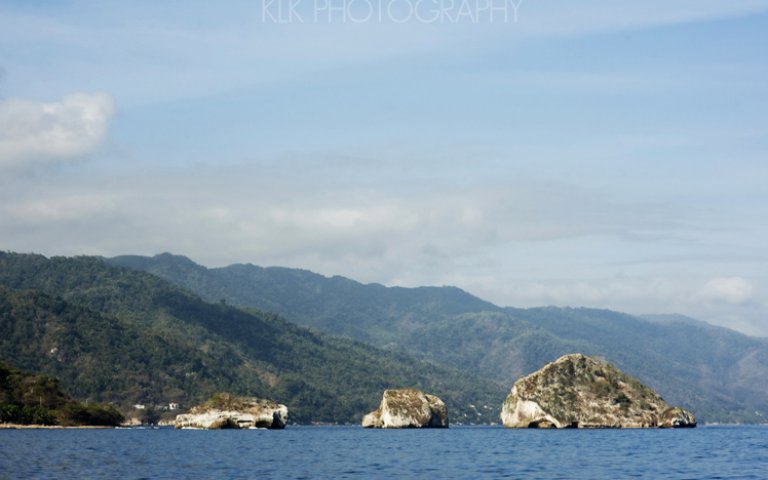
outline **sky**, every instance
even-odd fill
[[[0,1],[0,249],[56,255],[183,254],[209,267],[240,263],[294,267],[392,286],[454,285],[500,305],[522,307],[549,305],[607,308],[637,314],[679,313],[756,336],[768,334],[768,0],[646,0],[641,2],[540,0],[253,0],[241,2],[151,1]]]

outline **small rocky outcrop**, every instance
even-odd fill
[[[439,398],[415,389],[389,389],[384,392],[382,400],[378,409],[364,416],[362,422],[363,428],[447,428],[449,423],[447,409],[443,401]]]
[[[695,427],[696,421],[693,413],[678,407],[672,407],[650,388],[641,384],[638,380],[623,373],[607,362],[580,354],[572,354],[564,356],[533,373],[516,381],[502,408],[501,419],[505,427],[516,428],[666,428]]]
[[[663,428],[690,428],[696,426],[696,420],[692,412],[679,407],[672,407],[664,411],[661,415],[659,419],[658,427]]]
[[[202,405],[193,407],[189,413],[177,415],[175,422],[175,427],[181,429],[262,429],[280,429],[285,428],[288,416],[287,406],[267,400],[250,397],[239,397],[227,394],[218,394]]]

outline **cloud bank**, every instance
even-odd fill
[[[0,101],[0,167],[19,169],[32,166],[55,163],[82,157],[93,151],[107,136],[109,124],[115,112],[114,102],[110,96],[104,93],[87,94],[77,93],[68,96],[57,102],[41,102],[17,99],[12,99]]]
[[[742,304],[750,300],[754,292],[754,288],[752,284],[744,278],[738,277],[719,277],[712,279],[705,284],[701,292],[701,298],[705,300],[719,302],[724,302],[735,305]]]
[[[203,169],[195,174],[183,171],[156,171],[85,178],[63,176],[43,188],[19,182],[0,194],[0,231],[4,231],[0,248],[49,254],[154,254],[165,251],[184,254],[209,267],[244,262],[310,269],[328,275],[340,274],[361,281],[407,286],[453,284],[501,305],[528,307],[548,304],[607,308],[634,313],[681,313],[753,334],[768,335],[764,318],[766,282],[754,258],[734,256],[700,241],[697,224],[707,222],[681,207],[626,201],[597,191],[555,182],[476,182],[460,187],[434,184],[425,190],[419,180],[391,179],[398,185],[359,186],[349,165],[338,166],[327,184],[317,185],[318,172],[306,164],[277,167]],[[670,259],[641,260],[660,251],[670,252]]]

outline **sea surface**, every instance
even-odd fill
[[[494,427],[455,427],[444,430],[365,430],[359,427],[289,427],[284,430],[213,431],[160,429],[76,430],[0,430],[0,479],[155,479],[344,478],[551,479],[611,479],[634,478],[661,479],[768,479],[768,426],[716,427],[676,430],[510,430]]]

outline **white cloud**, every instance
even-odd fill
[[[747,302],[752,298],[754,291],[753,285],[745,279],[740,277],[718,277],[710,280],[706,283],[700,292],[700,297],[705,300],[719,302],[725,302],[731,304],[741,304]]]
[[[110,96],[104,93],[87,94],[77,93],[68,96],[58,102],[43,102],[15,99],[0,101],[0,167],[20,168],[78,158],[91,152],[103,141],[107,134],[110,121],[115,111],[114,104]]]
[[[115,208],[116,197],[108,194],[72,193],[53,197],[34,199],[24,203],[7,205],[4,209],[9,215],[18,221],[28,224],[48,224],[58,222],[70,222],[93,219],[95,217],[112,213]]]
[[[0,212],[0,223],[6,223],[6,241],[16,236],[15,246],[44,241],[41,230],[57,238],[82,235],[79,221],[102,220],[105,214],[113,215],[120,225],[135,225],[134,248],[179,250],[175,245],[187,244],[191,238],[203,243],[185,252],[205,262],[265,261],[317,268],[307,260],[324,258],[323,271],[383,282],[405,277],[415,268],[414,257],[450,265],[476,253],[531,242],[547,242],[591,236],[623,236],[633,231],[624,210],[634,209],[633,223],[643,221],[643,230],[665,229],[667,224],[653,212],[644,213],[641,205],[615,206],[601,194],[557,184],[486,183],[461,187],[431,184],[427,189],[420,180],[409,183],[401,178],[390,180],[398,185],[382,185],[371,189],[349,184],[341,172],[329,184],[315,185],[317,170],[301,174],[302,167],[293,166],[281,171],[209,171],[194,175],[136,175],[133,179],[121,176],[61,181],[32,189],[20,182],[7,186]],[[380,263],[380,274],[365,274],[369,266],[351,270],[351,266]],[[110,252],[92,235],[94,245],[89,251]],[[387,258],[368,258],[370,251],[387,252]],[[584,212],[596,207],[609,210],[595,216]],[[358,257],[350,264],[346,262],[352,254]],[[219,243],[219,248],[209,249],[211,243]],[[66,221],[77,222],[70,230]]]

